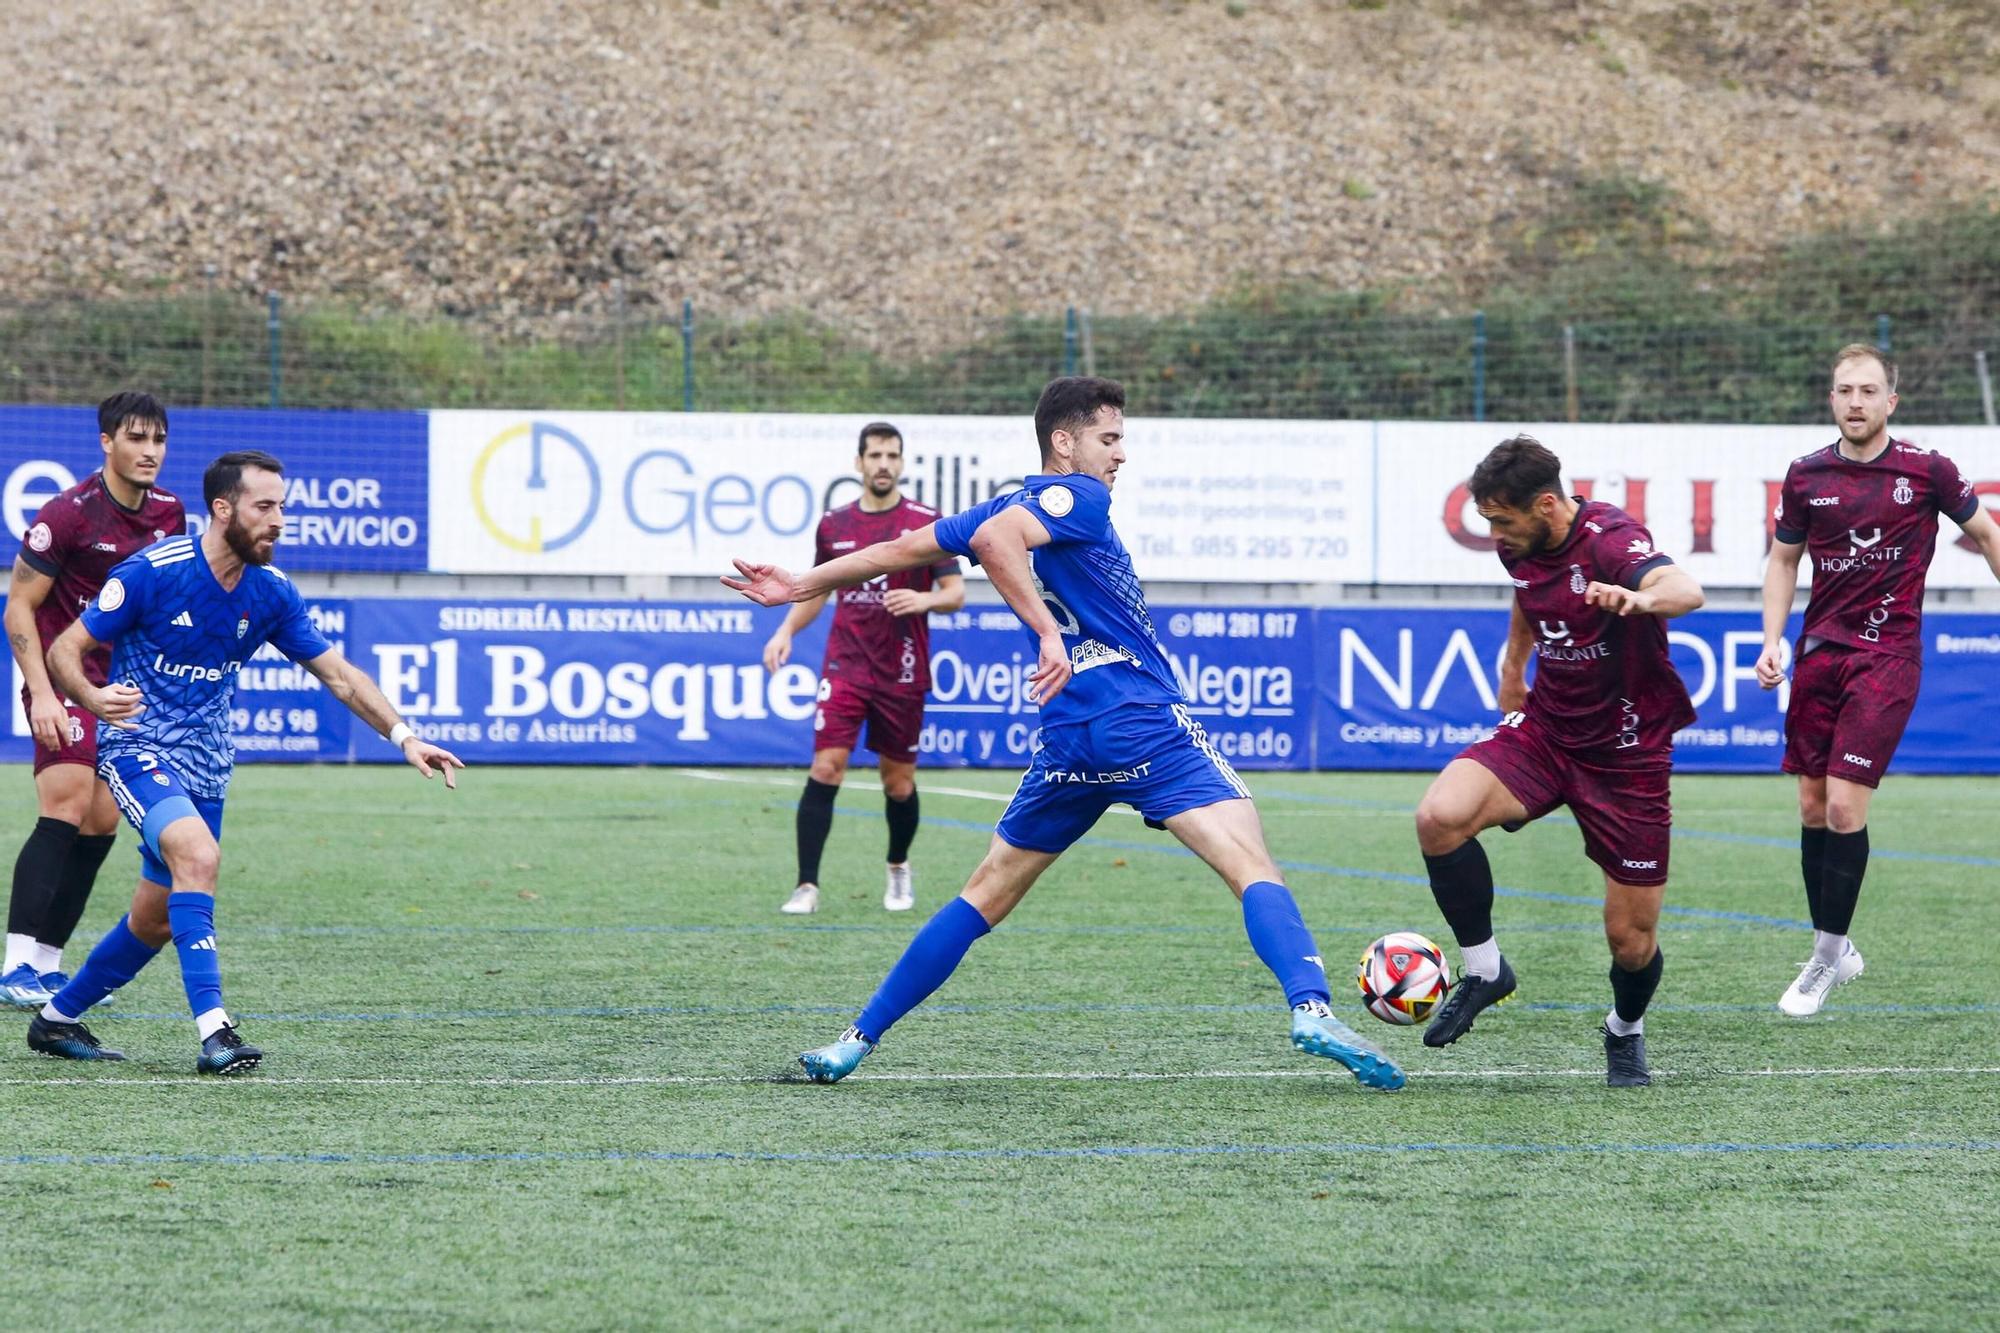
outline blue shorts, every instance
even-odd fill
[[[1080,722],[1041,728],[1032,762],[995,832],[1011,846],[1059,854],[1084,835],[1112,803],[1128,803],[1155,825],[1188,810],[1228,800],[1250,798],[1250,791],[1183,705],[1130,704]]]
[[[177,772],[160,756],[151,752],[100,756],[96,771],[108,786],[125,817],[141,835],[142,877],[149,882],[172,888],[172,876],[158,845],[159,834],[176,820],[193,815],[202,819],[219,842],[224,804],[221,799],[192,796],[185,789]]]

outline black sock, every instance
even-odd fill
[[[1869,856],[1869,837],[1866,827],[1850,833],[1828,832],[1822,876],[1820,929],[1834,935],[1848,935],[1856,907]]]
[[[69,853],[78,836],[78,826],[45,815],[39,819],[17,857],[8,914],[7,933],[36,937],[44,927]]]
[[[1801,827],[1801,865],[1810,917],[1816,929],[1823,929],[1822,914],[1822,883],[1827,841],[1829,830],[1824,827]]]
[[[887,861],[891,864],[900,864],[907,861],[910,846],[919,826],[919,796],[914,786],[908,797],[902,800],[885,797],[885,813],[889,831]]]
[[[796,826],[799,872],[798,882],[817,884],[821,856],[832,825],[834,803],[840,788],[838,784],[826,784],[808,777],[797,811]]]
[[[1649,964],[1635,971],[1626,971],[1614,961],[1608,973],[1614,996],[1614,1008],[1620,1020],[1631,1024],[1642,1018],[1659,984],[1663,970],[1663,952],[1657,948]]]
[[[1491,914],[1494,895],[1490,866],[1481,844],[1474,838],[1442,856],[1424,856],[1433,894],[1460,947],[1482,944],[1493,937]]]
[[[59,950],[67,944],[82,916],[101,866],[116,841],[114,834],[78,836],[64,864],[62,875],[42,928],[36,936],[40,943]]]

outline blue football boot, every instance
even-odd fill
[[[204,1040],[196,1064],[196,1073],[230,1076],[249,1072],[261,1064],[262,1054],[260,1049],[244,1042],[233,1025],[225,1025]]]
[[[1336,1061],[1351,1071],[1362,1086],[1377,1090],[1394,1090],[1404,1087],[1406,1076],[1392,1061],[1369,1045],[1334,1015],[1324,1001],[1307,1001],[1294,1007],[1292,1014],[1292,1042],[1300,1051]]]
[[[853,1072],[863,1058],[875,1048],[876,1043],[865,1038],[856,1027],[850,1027],[832,1044],[802,1053],[797,1059],[812,1082],[830,1084],[836,1082]]]
[[[47,988],[41,977],[31,965],[22,963],[0,977],[0,997],[10,1006],[22,1009],[38,1010],[53,997],[53,992]]]
[[[27,1044],[32,1051],[56,1058],[89,1061],[122,1061],[126,1058],[122,1052],[104,1048],[99,1041],[81,1022],[63,1023],[52,1021],[37,1013],[31,1021],[27,1034]]]

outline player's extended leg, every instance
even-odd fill
[[[218,836],[206,820],[191,813],[159,830],[158,848],[172,875],[172,890],[165,898],[165,916],[180,963],[184,989],[202,1044],[196,1065],[197,1073],[232,1075],[254,1069],[261,1061],[261,1050],[243,1043],[223,1005],[221,975],[214,925],[215,894],[220,864]]]
[[[810,914],[817,910],[819,895],[818,883],[822,853],[832,825],[835,801],[847,770],[851,749],[845,745],[815,750],[804,791],[799,802],[795,824],[798,864],[798,879],[795,889],[779,910],[788,914]]]
[[[891,1026],[945,983],[971,946],[1014,910],[1038,878],[1061,854],[1016,847],[995,835],[986,856],[961,893],[926,921],[854,1022],[835,1043],[801,1054],[799,1061],[812,1081],[830,1083],[846,1076],[874,1048]]]
[[[1643,886],[1624,883],[1605,875],[1604,925],[1612,959],[1609,975],[1614,1001],[1603,1027],[1607,1060],[1607,1081],[1610,1086],[1644,1086],[1650,1083],[1644,1043],[1644,1014],[1658,986],[1663,970],[1663,954],[1658,945],[1657,927],[1666,885]]]
[[[80,836],[80,828],[90,813],[95,776],[90,768],[78,763],[54,762],[35,775],[38,821],[17,856],[8,910],[4,962],[0,962],[0,998],[18,1008],[39,1009],[51,995],[40,975],[57,969],[42,966],[41,936],[45,933],[65,867]]]
[[[915,907],[913,879],[909,863],[909,850],[919,825],[919,799],[916,786],[916,762],[882,757],[879,764],[888,829],[887,866],[883,908],[890,911],[908,911]]]
[[[1255,952],[1277,978],[1292,1009],[1292,1040],[1299,1050],[1339,1061],[1365,1086],[1389,1091],[1405,1084],[1403,1072],[1331,1014],[1329,989],[1320,952],[1267,848],[1254,801],[1242,798],[1214,802],[1175,814],[1163,821],[1167,829],[1219,874],[1241,902],[1245,929]]]
[[[106,784],[98,780],[93,787],[93,799],[64,867],[42,929],[37,933],[38,951],[37,967],[42,971],[42,982],[52,995],[67,984],[68,978],[62,967],[62,954],[83,916],[103,864],[115,844],[120,814]]]
[[[1815,929],[1813,953],[1799,975],[1778,1001],[1781,1012],[1801,1018],[1817,1013],[1833,989],[1863,973],[1863,958],[1848,936],[1869,857],[1867,819],[1873,788],[1838,776],[1800,776],[1802,839],[1802,871],[1807,881],[1807,897]]]
[[[1461,950],[1461,977],[1425,1026],[1424,1044],[1439,1048],[1464,1036],[1481,1010],[1510,996],[1517,986],[1513,971],[1500,952],[1491,923],[1494,889],[1491,868],[1477,835],[1489,827],[1526,823],[1531,813],[1492,770],[1476,760],[1462,757],[1453,760],[1435,779],[1418,806],[1415,826],[1435,899]]]

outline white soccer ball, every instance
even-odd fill
[[[1405,1026],[1424,1022],[1449,992],[1451,981],[1449,965],[1438,945],[1420,933],[1404,931],[1384,935],[1365,948],[1357,967],[1357,983],[1367,1010],[1386,1023]]]

